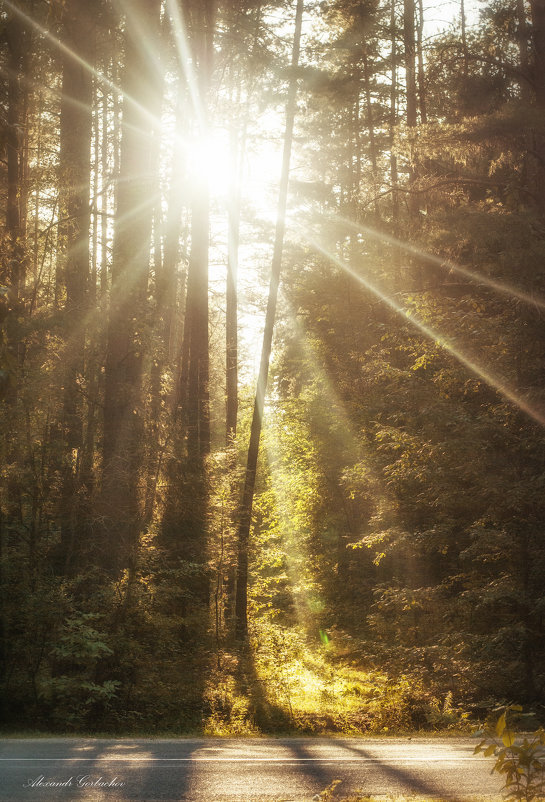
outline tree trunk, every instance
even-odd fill
[[[545,0],[530,0],[532,24],[533,57],[532,70],[532,78],[537,101],[542,107],[545,106]]]
[[[415,0],[404,0],[404,40],[406,84],[406,122],[409,129],[416,127],[417,123],[417,97],[416,74],[415,43]],[[417,219],[419,206],[417,197],[412,191],[417,175],[415,163],[414,141],[410,141],[409,145],[408,208],[409,224],[413,225]],[[417,280],[422,281],[422,277],[418,275]]]
[[[10,311],[7,316],[6,329],[8,364],[8,377],[4,379],[1,389],[7,396],[8,402],[14,405],[17,397],[17,382],[16,377],[22,357],[18,320],[22,310],[20,297],[25,281],[27,257],[25,242],[26,202],[26,188],[24,184],[26,173],[25,161],[26,149],[25,142],[27,129],[26,120],[28,101],[28,90],[24,80],[27,76],[30,47],[30,35],[19,15],[15,14],[5,23],[5,38],[8,50],[7,67],[7,105],[5,135],[7,170],[6,210],[5,225],[7,256],[5,263],[0,265],[0,284],[8,288],[8,296],[2,301]]]
[[[155,141],[153,112],[160,94],[160,80],[152,65],[143,70],[141,65],[149,65],[149,55],[141,35],[142,28],[149,32],[158,31],[160,0],[138,0],[130,4],[125,29],[125,60],[122,84],[124,95],[117,203],[112,260],[112,282],[108,330],[105,381],[102,492],[103,538],[98,556],[99,563],[116,571],[133,563],[137,548],[141,523],[139,483],[142,460],[142,440],[141,393],[143,353],[147,346],[146,337],[147,292],[155,182],[151,173],[154,162],[153,153]]]
[[[404,35],[405,61],[406,83],[406,119],[408,127],[415,127],[417,123],[417,99],[416,76],[416,65],[415,52],[416,48],[415,37],[415,5],[414,0],[404,0],[404,27],[403,31]]]
[[[240,132],[237,127],[233,126],[231,137],[232,182],[228,215],[228,254],[226,292],[226,442],[228,447],[236,438],[238,407],[238,328],[237,285],[240,231],[240,188],[239,163],[242,159],[240,136]]]
[[[461,35],[463,59],[463,74],[466,78],[468,74],[468,68],[469,56],[467,40],[466,21],[465,0],[460,0],[461,29]]]
[[[172,558],[201,566],[202,570],[194,572],[185,590],[191,594],[194,602],[205,607],[209,599],[209,582],[206,574],[208,499],[205,459],[210,450],[209,371],[209,291],[208,278],[210,207],[209,189],[205,174],[195,172],[192,176],[188,170],[188,178],[191,182],[191,235],[180,374],[175,402],[173,455],[168,468],[169,486],[161,528],[161,539]],[[199,88],[200,109],[195,109],[194,132],[196,152],[208,136],[208,94],[213,65],[213,42],[215,22],[215,0],[207,0],[195,10],[192,33],[192,52]]]
[[[85,333],[88,308],[90,204],[90,159],[92,124],[92,81],[90,71],[69,56],[64,55],[60,131],[60,171],[59,243],[61,247],[62,281],[65,290],[64,319],[66,347],[64,357],[63,426],[65,450],[60,506],[61,510],[61,546],[64,565],[67,570],[82,544],[77,542],[82,536],[79,515],[78,495],[83,439],[83,412],[79,381],[84,372]],[[81,0],[73,0],[66,8],[63,28],[64,40],[69,47],[88,63],[92,64],[92,49],[94,22],[86,11],[86,3]]]
[[[373,193],[375,197],[374,208],[376,221],[378,222],[380,217],[378,203],[376,199],[379,183],[378,174],[377,147],[371,91],[371,73],[368,56],[366,51],[363,52],[363,71],[365,102],[366,116],[366,126],[368,130],[369,138],[369,157],[371,166],[373,189]],[[357,181],[356,192],[359,192],[360,174],[360,154],[359,141],[357,138],[356,143],[356,177]],[[355,122],[359,123],[359,119]]]
[[[427,122],[427,105],[426,98],[425,75],[423,48],[424,9],[423,4],[423,0],[418,0],[418,14],[417,37],[418,76],[418,92],[420,116],[420,120],[423,125]]]
[[[184,151],[182,145],[183,124],[185,113],[184,103],[187,99],[180,87],[176,111],[175,139],[173,150],[164,244],[164,254],[162,272],[158,286],[158,306],[163,322],[163,329],[162,334],[165,356],[168,361],[172,361],[176,355],[177,332],[176,321],[177,271],[180,255],[179,244],[184,203],[184,181],[186,177]]]
[[[189,342],[189,362],[187,400],[187,441],[188,453],[191,458],[201,459],[209,453],[210,447],[209,377],[208,286],[209,212],[209,191],[204,178],[201,185],[195,188],[195,197],[192,205],[191,248],[188,276],[188,304],[192,309],[187,321]]]
[[[6,153],[6,168],[5,257],[0,262],[0,283],[8,292],[0,298],[0,321],[5,332],[4,370],[0,378],[0,400],[5,401],[5,414],[3,421],[5,432],[0,449],[0,453],[5,475],[0,484],[0,585],[2,589],[0,601],[0,686],[4,689],[10,638],[7,623],[5,596],[9,592],[10,548],[13,537],[10,533],[15,525],[19,538],[22,528],[17,520],[20,508],[21,476],[25,470],[18,433],[18,381],[24,352],[19,329],[18,317],[24,312],[21,294],[24,288],[27,254],[25,242],[26,232],[26,178],[28,87],[27,83],[31,38],[19,14],[4,19],[4,36],[7,47],[6,67],[7,103],[4,132]],[[0,698],[0,714],[7,698],[4,694]],[[30,570],[34,571],[37,565],[31,565]]]
[[[191,308],[191,314],[188,320],[189,360],[187,407],[187,445],[190,458],[202,459],[210,452],[209,370],[209,335],[208,262],[209,251],[210,203],[208,183],[204,175],[194,176],[192,207],[191,246],[188,273],[188,304]],[[200,10],[199,29],[195,31],[195,49],[201,104],[201,119],[197,121],[197,138],[206,141],[208,134],[208,117],[207,110],[209,86],[212,68],[215,15],[215,0],[206,0]]]
[[[291,75],[287,98],[285,131],[276,228],[271,270],[271,275],[259,372],[252,420],[238,533],[237,580],[235,606],[236,636],[240,641],[246,638],[248,626],[247,596],[248,592],[248,547],[260,440],[274,326],[280,277],[284,239],[290,163],[296,107],[297,79],[303,11],[303,0],[297,0],[291,67]]]
[[[397,189],[398,181],[398,175],[397,158],[394,147],[395,143],[395,132],[397,125],[397,32],[395,14],[395,0],[391,0],[390,18],[391,36],[391,52],[390,56],[391,70],[390,107],[389,123],[390,133],[390,175],[392,187],[392,221],[395,227],[396,235],[399,235],[398,229],[399,221],[399,194]]]

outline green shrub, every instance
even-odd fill
[[[545,796],[545,732],[541,727],[531,735],[518,738],[512,724],[513,713],[521,713],[522,707],[518,705],[509,705],[504,708],[496,723],[494,730],[486,729],[483,733],[484,737],[474,750],[474,754],[482,753],[486,757],[494,756],[496,760],[493,770],[504,776],[505,780],[504,787],[509,798],[524,802],[531,802]]]

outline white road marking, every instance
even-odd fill
[[[287,758],[257,757],[253,758],[233,757],[201,757],[179,758],[145,758],[113,756],[111,757],[81,758],[80,757],[66,758],[53,757],[49,758],[0,758],[0,761],[9,762],[21,761],[36,762],[42,761],[73,762],[96,762],[100,761],[111,762],[238,762],[259,762],[292,764],[306,762],[320,762],[327,763],[336,762],[343,763],[360,762],[383,763],[387,761],[383,758],[361,757],[333,758]],[[443,763],[474,761],[474,756],[463,756],[451,757],[447,756],[405,757],[392,756],[386,760],[390,762],[403,763],[413,762],[418,763],[438,762]]]

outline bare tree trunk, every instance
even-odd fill
[[[248,547],[260,440],[272,342],[282,261],[282,256],[284,240],[290,163],[296,107],[297,87],[297,69],[299,61],[300,45],[304,0],[297,0],[291,67],[291,76],[287,100],[283,155],[276,228],[268,299],[260,365],[252,421],[243,494],[241,505],[238,538],[237,582],[235,604],[235,625],[237,639],[242,640],[247,636],[248,622],[247,597],[248,591]]]
[[[191,222],[191,233],[180,374],[175,402],[173,449],[173,456],[168,467],[169,485],[161,527],[161,538],[173,559],[192,563],[201,567],[188,582],[186,589],[191,595],[194,603],[207,608],[210,590],[207,571],[208,493],[206,473],[206,457],[210,450],[209,369],[209,291],[208,276],[210,213],[209,189],[205,175],[199,174],[192,177]],[[215,25],[215,0],[205,0],[195,11],[192,32],[192,52],[199,88],[200,107],[194,121],[196,139],[205,139],[208,134],[208,95],[213,66],[213,41]]]
[[[533,84],[537,101],[542,107],[545,106],[545,0],[530,0],[532,27],[533,55],[533,61],[531,71]]]
[[[4,133],[7,165],[6,208],[5,213],[6,259],[0,261],[0,284],[8,288],[7,296],[0,297],[0,318],[5,327],[6,335],[7,376],[3,375],[0,381],[0,399],[5,401],[4,434],[0,447],[0,457],[4,466],[13,465],[0,485],[0,586],[2,590],[0,601],[0,686],[5,688],[9,638],[4,603],[10,569],[10,530],[17,518],[17,501],[20,491],[17,475],[22,463],[16,425],[19,371],[23,350],[20,338],[18,319],[22,311],[20,295],[24,285],[26,264],[25,227],[26,214],[23,205],[26,201],[26,189],[23,184],[26,173],[24,162],[26,154],[25,146],[27,99],[23,81],[27,75],[31,36],[17,14],[4,20],[4,35],[7,46],[7,107]],[[0,699],[0,712],[2,712],[5,699],[3,695]]]
[[[395,132],[397,124],[397,35],[395,13],[395,0],[391,0],[390,20],[391,34],[391,52],[390,56],[391,68],[390,111],[389,125],[390,129],[390,175],[392,187],[392,219],[398,236],[399,214],[399,194],[397,189],[398,181],[398,174],[397,159],[394,146],[395,144]]]
[[[378,175],[377,152],[376,136],[371,93],[371,73],[368,56],[366,50],[363,52],[363,71],[365,102],[366,116],[366,126],[368,130],[369,138],[369,155],[371,166],[373,185],[373,193],[375,197],[374,207],[375,217],[378,223],[380,215],[376,197],[378,190]],[[356,191],[359,189],[360,177],[360,156],[359,138],[356,138],[356,180],[357,184]],[[360,120],[355,120],[358,124]]]
[[[163,343],[166,357],[170,362],[176,355],[176,344],[177,340],[176,321],[177,271],[180,256],[179,246],[184,200],[185,159],[182,144],[182,134],[185,111],[184,103],[187,99],[184,93],[180,87],[176,111],[175,138],[173,149],[165,235],[164,242],[164,253],[162,274],[158,287],[158,305],[163,321]]]
[[[187,302],[191,309],[191,314],[188,320],[189,358],[187,408],[187,445],[190,458],[204,458],[210,451],[209,366],[208,258],[209,252],[210,203],[209,190],[205,176],[198,176],[193,187],[191,234],[191,247],[188,274],[188,293]],[[195,32],[196,40],[195,49],[200,89],[202,119],[199,123],[198,137],[207,137],[207,109],[209,85],[212,67],[215,17],[215,0],[206,0],[201,9],[199,30]]]
[[[81,402],[80,381],[84,371],[86,317],[88,312],[90,201],[90,158],[92,127],[92,81],[90,72],[70,56],[64,56],[60,132],[60,203],[59,244],[61,248],[62,282],[65,291],[64,316],[66,347],[64,357],[63,436],[66,451],[64,459],[61,495],[61,545],[64,567],[68,570],[82,537],[78,494],[83,442],[83,407]],[[73,0],[65,9],[64,26],[64,41],[88,63],[92,63],[92,49],[94,22],[88,15],[85,2]]]
[[[209,192],[204,179],[202,185],[196,188],[196,196],[192,205],[191,250],[188,274],[188,304],[191,308],[191,314],[188,318],[189,357],[187,404],[187,442],[189,455],[193,458],[203,458],[210,450],[209,376],[208,287],[209,212]]]
[[[100,564],[115,571],[132,564],[136,554],[142,520],[139,487],[142,458],[142,404],[141,393],[143,352],[147,347],[146,336],[147,292],[155,183],[152,174],[155,139],[153,114],[160,94],[160,80],[152,65],[144,72],[141,65],[150,63],[141,34],[141,25],[148,31],[158,31],[160,0],[138,0],[130,5],[125,30],[125,62],[122,82],[125,98],[123,106],[122,133],[112,267],[112,277],[105,380],[102,493],[103,537],[98,558]]]
[[[416,76],[416,61],[415,57],[416,53],[415,30],[415,5],[414,0],[404,0],[404,27],[403,31],[404,35],[405,59],[406,87],[406,118],[408,127],[415,127],[417,123],[417,99]]]
[[[465,0],[460,0],[461,29],[461,34],[463,58],[463,74],[466,78],[468,74],[468,68],[469,56],[467,40],[466,21]],[[517,0],[520,1],[524,0]]]
[[[423,48],[424,9],[423,6],[423,0],[418,0],[418,15],[417,36],[418,77],[418,94],[419,100],[420,120],[423,125],[427,122],[427,105],[426,98],[425,75]]]
[[[28,91],[24,82],[28,68],[30,45],[30,35],[18,14],[8,19],[5,25],[5,39],[8,47],[6,137],[7,181],[5,228],[7,238],[7,249],[8,257],[4,265],[0,265],[0,283],[9,288],[7,300],[11,311],[6,320],[7,350],[9,357],[9,379],[3,382],[2,391],[7,393],[8,402],[15,404],[17,396],[16,374],[22,358],[22,351],[17,320],[21,312],[20,297],[25,281],[27,258],[25,238],[26,208],[26,188],[24,184],[26,173],[25,161],[26,117],[28,102]]]
[[[417,127],[417,98],[415,44],[415,0],[404,0],[404,40],[406,84],[406,122],[409,129]],[[408,204],[409,225],[413,225],[417,220],[419,207],[417,196],[412,192],[417,176],[415,161],[414,140],[410,143],[408,183],[409,185]],[[422,276],[418,276],[417,280],[422,280]]]
[[[240,207],[241,203],[240,188],[239,164],[242,159],[241,149],[245,146],[240,140],[241,133],[237,126],[232,127],[231,138],[232,181],[230,203],[228,213],[228,254],[226,292],[226,442],[228,446],[235,440],[237,428],[238,402],[238,324],[237,291],[238,266],[240,235]]]
[[[541,109],[545,108],[545,0],[530,0],[531,24],[530,32],[532,46],[530,50],[531,54],[527,68],[537,103]],[[528,161],[531,181],[539,202],[541,214],[545,217],[545,197],[542,190],[545,173],[543,166],[545,162],[545,138],[541,132],[534,129],[530,140],[530,132],[527,132],[529,148],[537,154],[537,158]],[[524,47],[524,40],[523,36],[526,32],[526,17],[523,4],[519,14],[519,22],[521,42],[521,67],[527,52]]]

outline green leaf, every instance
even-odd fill
[[[505,729],[506,725],[506,716],[505,711],[499,718],[496,724],[495,730],[497,735],[501,737]]]
[[[490,744],[484,752],[484,757],[488,757],[494,754],[496,749],[496,745],[494,744]]]

